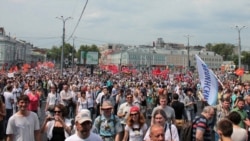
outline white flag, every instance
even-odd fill
[[[201,83],[202,93],[204,97],[204,98],[208,103],[210,105],[216,105],[217,100],[218,96],[218,81],[216,77],[212,71],[208,67],[198,55],[195,55],[199,75],[199,79]]]

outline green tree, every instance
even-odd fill
[[[60,62],[61,52],[61,51],[58,47],[54,46],[49,50],[47,52],[47,59],[50,60],[55,60],[57,64],[58,63]]]
[[[222,59],[228,61],[233,59],[233,51],[235,47],[234,45],[230,44],[221,43],[213,45],[210,43],[209,42],[206,46],[207,51],[212,51],[222,56],[224,58]]]
[[[249,60],[250,56],[250,52],[243,51],[241,54],[242,56],[242,64],[250,66],[250,58]]]
[[[80,59],[81,51],[85,51],[86,52],[90,51],[94,51],[98,52],[99,56],[100,59],[101,54],[99,48],[95,45],[87,46],[89,45],[81,45],[78,51],[77,50],[77,55],[75,56],[79,59]]]

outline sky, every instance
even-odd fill
[[[188,41],[187,35],[189,35],[189,45],[193,46],[198,45],[204,46],[208,43],[226,43],[238,45],[238,31],[235,26],[241,27],[246,26],[240,30],[242,50],[250,50],[250,0],[89,0],[81,19],[74,33],[72,32],[76,26],[85,4],[87,0],[0,0],[0,27],[4,27],[6,34],[31,43],[35,46],[41,48],[49,48],[62,45],[63,21],[56,18],[63,16],[64,18],[71,17],[73,18],[65,21],[65,42],[73,44],[73,36],[76,49],[81,45],[101,45],[111,43],[137,46],[138,45],[151,45],[159,38],[163,38],[164,42],[169,43],[175,43],[187,45]]]

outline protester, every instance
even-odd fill
[[[30,102],[29,103],[28,110],[32,111],[36,113],[38,113],[38,109],[40,101],[40,98],[36,91],[36,89],[34,85],[32,88],[31,86],[31,91],[27,93],[27,95],[29,98]]]
[[[94,111],[95,113],[94,108],[95,104],[94,99],[95,98],[93,90],[92,91],[91,86],[87,86],[86,95],[87,105],[87,109],[90,111],[92,120],[94,117],[94,113],[95,115]]]
[[[45,112],[51,112],[52,115],[54,108],[55,104],[56,105],[60,103],[61,103],[60,95],[56,92],[56,87],[55,85],[51,85],[50,88],[50,92],[48,93],[45,107]]]
[[[86,92],[85,91],[81,91],[81,95],[80,93],[81,97],[79,97],[76,105],[76,116],[77,114],[78,113],[82,110],[84,109],[88,109],[88,102],[86,98]]]
[[[126,102],[126,96],[125,96],[124,89],[120,89],[117,95],[116,95],[116,105],[117,105],[117,109],[119,109],[120,105]],[[118,110],[117,110],[118,111]]]
[[[153,125],[152,125],[150,129],[150,136],[149,134],[150,138],[150,141],[165,141],[165,135],[164,137],[165,132],[164,134],[164,129],[161,125],[157,124]]]
[[[194,110],[195,106],[194,108],[195,102],[195,98],[194,100],[193,92],[191,88],[188,88],[186,91],[186,95],[184,99],[184,103],[188,119],[188,122],[191,123],[192,123],[192,122],[195,117],[195,112]]]
[[[0,97],[0,141],[4,141],[3,140],[5,136],[5,132],[4,119],[6,115],[6,112],[5,105]]]
[[[126,123],[125,129],[125,133],[123,139],[123,141],[143,141],[143,138],[147,130],[147,125],[145,119],[143,115],[140,111],[139,107],[135,106],[134,106],[130,108],[130,113]]]
[[[19,107],[19,111],[12,116],[9,119],[6,131],[7,138],[6,141],[41,141],[40,134],[40,129],[38,117],[35,113],[28,110],[28,106],[30,101],[28,96],[26,95],[21,95],[18,100],[17,102]]]
[[[159,109],[163,109],[167,116],[166,120],[167,119],[169,123],[175,124],[175,112],[173,108],[167,105],[167,97],[164,95],[160,95],[159,98],[160,105],[154,108],[152,114],[152,118],[153,116],[154,115],[156,110]],[[151,120],[151,124],[153,124],[153,117]]]
[[[175,125],[170,122],[167,121],[169,121],[167,116],[164,110],[162,109],[156,109],[152,117],[153,123],[152,122],[151,126],[156,124],[162,125],[163,126],[165,135],[164,134],[165,140],[166,140],[169,141],[167,140],[174,141],[179,141],[179,137],[177,129]],[[145,141],[149,141],[150,139],[149,135],[151,130],[150,127],[146,133],[144,139]]]
[[[246,121],[250,122],[249,121],[247,113],[244,108],[245,104],[245,102],[243,98],[237,98],[236,101],[235,106],[237,106],[233,109],[231,110],[234,111],[238,112],[241,116],[241,120],[239,124],[240,127],[245,129],[246,127],[247,126],[245,121]]]
[[[54,110],[54,116],[52,116],[48,115],[45,119],[43,124],[41,128],[41,132],[43,133],[46,132],[48,140],[49,141],[59,141],[64,140],[68,137],[70,136],[72,128],[71,121],[72,120],[67,119],[67,113],[66,108],[61,104],[57,104],[59,105],[55,105]]]
[[[6,92],[5,90],[3,94],[4,98],[6,112],[5,123],[5,128],[7,124],[9,119],[13,114],[13,108],[12,104],[14,103],[14,97],[12,92],[13,86],[10,84],[9,83],[6,87]]]
[[[210,106],[205,106],[200,116],[196,117],[194,121],[196,121],[193,124],[193,132],[192,130],[193,136],[193,141],[197,140],[200,141],[200,140],[203,141],[211,141],[211,129],[209,128],[208,121],[213,118],[214,114],[215,114],[214,107]]]
[[[232,141],[246,141],[247,139],[248,134],[246,130],[246,129],[240,127],[239,124],[241,121],[241,117],[239,113],[235,111],[231,112],[227,117],[233,124],[233,132],[231,136]]]
[[[219,103],[215,108],[216,112],[216,116],[215,118],[217,119],[215,119],[217,123],[222,119],[226,118],[226,116],[228,116],[230,112],[230,100],[228,99],[222,99],[220,103],[219,101]],[[219,136],[217,132],[215,132],[215,141],[218,141],[219,140]],[[214,131],[217,131],[217,126],[214,126]]]
[[[74,106],[73,97],[71,91],[69,89],[67,84],[65,84],[63,85],[63,89],[60,93],[60,96],[62,103],[66,108],[67,106],[67,110],[69,114],[68,117],[71,118],[73,117],[73,110]]]
[[[237,140],[232,140],[231,137],[231,136],[233,132],[233,125],[231,121],[227,119],[224,119],[220,120],[217,124],[217,131],[220,137],[220,140],[222,141],[235,141]],[[238,139],[237,141],[239,141]]]
[[[119,136],[121,131],[123,130],[119,119],[117,116],[112,113],[113,106],[111,102],[112,101],[103,101],[103,103],[101,106],[101,115],[97,117],[96,118],[94,122],[94,127],[93,131],[100,135],[103,140],[104,141],[120,141],[120,136]]]
[[[171,105],[173,108],[175,112],[175,114],[176,120],[175,120],[179,135],[181,134],[181,129],[185,123],[185,121],[187,118],[186,111],[185,113],[185,108],[183,103],[179,101],[179,95],[177,94],[173,94],[173,100],[171,104]]]
[[[75,118],[75,121],[76,133],[66,139],[65,141],[97,141],[103,141],[100,136],[97,135],[92,132],[91,131],[92,125],[92,121],[89,110],[85,109],[84,109],[79,112],[78,113]]]

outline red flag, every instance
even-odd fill
[[[242,68],[238,68],[235,72],[236,75],[241,76],[244,74],[244,69]]]

